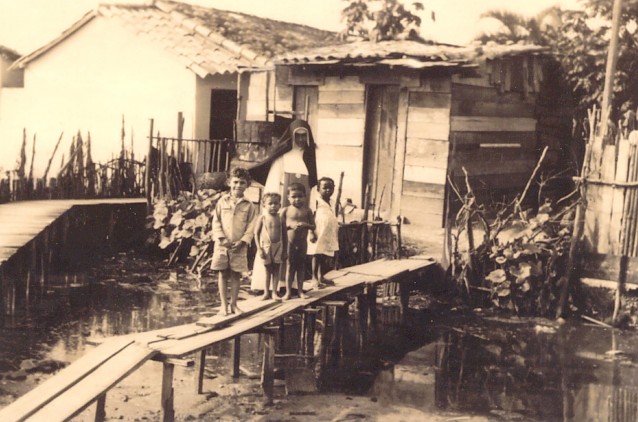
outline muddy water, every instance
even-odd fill
[[[352,314],[342,340],[333,337],[333,327],[318,331],[315,343],[316,359],[312,362],[322,392],[365,396],[381,405],[415,409],[428,414],[449,413],[507,420],[638,421],[638,337],[635,333],[610,330],[581,324],[556,325],[546,320],[499,320],[482,315],[466,316],[444,315],[414,310],[403,318],[397,306],[379,306],[378,325],[364,328]],[[148,330],[190,322],[215,307],[218,299],[209,279],[204,280],[204,288],[199,290],[197,281],[182,272],[166,269],[161,261],[128,253],[121,253],[97,259],[89,268],[70,274],[52,274],[36,300],[24,300],[12,315],[4,315],[0,321],[0,406],[11,402],[57,369],[57,362],[72,362],[85,352],[91,338]],[[259,371],[259,338],[242,338],[242,363],[255,373]],[[286,329],[285,352],[294,352],[299,333],[297,328]],[[228,358],[211,361],[207,372],[228,371]],[[218,345],[212,355],[227,356],[229,345]],[[159,364],[153,370],[159,378]],[[295,318],[287,322],[294,328]]]
[[[389,364],[378,373],[368,393],[377,398],[382,405],[400,405],[415,408],[425,412],[451,411],[510,420],[573,421],[638,421],[638,368],[637,364],[638,338],[635,333],[616,331],[579,324],[569,324],[559,327],[547,321],[535,320],[508,322],[479,318],[458,318],[432,324],[431,328],[437,333],[436,338],[409,352],[395,363]]]
[[[165,262],[150,256],[139,258],[132,252],[126,252],[91,260],[91,265],[81,270],[48,274],[46,281],[40,288],[23,293],[28,296],[18,298],[10,314],[0,315],[0,404],[5,404],[30,389],[50,372],[65,363],[74,361],[88,349],[92,340],[103,337],[150,330],[191,322],[217,305],[217,293],[210,289],[197,289],[197,281],[183,273],[165,268]],[[6,273],[2,281],[6,285],[22,285],[25,281]]]

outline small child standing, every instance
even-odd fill
[[[213,216],[212,229],[212,234],[215,244],[211,268],[219,271],[218,279],[221,304],[220,315],[228,315],[227,286],[229,280],[231,289],[230,296],[230,309],[232,313],[242,313],[237,304],[241,274],[248,271],[247,251],[253,237],[255,220],[257,214],[256,207],[244,197],[244,193],[250,183],[250,176],[247,170],[240,168],[236,168],[231,172],[229,182],[230,192],[222,196],[217,202]]]
[[[323,284],[334,284],[334,282],[329,281],[324,278],[325,274],[332,269],[332,262],[334,258],[335,252],[339,250],[338,237],[338,220],[330,203],[330,198],[334,192],[335,186],[333,178],[323,177],[318,180],[317,189],[319,196],[317,200],[315,214],[316,234],[317,238],[316,243],[309,245],[308,254],[313,256],[312,263],[313,287],[318,288]]]
[[[281,207],[281,194],[271,192],[263,194],[262,203],[265,212],[258,217],[255,228],[255,240],[257,247],[258,254],[263,260],[266,276],[264,293],[260,300],[266,300],[271,298],[271,281],[273,290],[277,289],[277,284],[279,280],[280,266],[282,262],[286,259],[287,237],[286,229],[281,217],[278,213]]]
[[[305,262],[307,253],[308,241],[315,242],[316,238],[314,231],[315,226],[312,212],[308,207],[306,203],[306,191],[304,186],[299,183],[291,183],[288,187],[288,199],[291,205],[283,209],[281,213],[282,220],[287,230],[288,249],[287,252],[288,261],[287,268],[288,272],[286,280],[286,292],[283,298],[285,300],[290,299],[293,280],[296,278],[297,282],[297,290],[300,298],[307,298],[303,291],[303,283],[305,275]]]

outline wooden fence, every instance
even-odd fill
[[[150,208],[153,198],[173,198],[182,190],[191,191],[196,188],[196,175],[208,172],[228,172],[232,152],[233,140],[229,139],[183,139],[184,119],[181,112],[178,112],[177,137],[164,137],[158,132],[154,135],[154,119],[150,120],[149,142],[148,147],[147,160],[150,164],[145,181],[147,202]]]
[[[25,129],[22,149],[18,162],[18,170],[5,172],[4,177],[0,177],[0,203],[21,200],[48,199],[80,199],[126,197],[140,197],[144,191],[143,181],[145,163],[136,160],[133,152],[125,147],[122,138],[122,148],[118,156],[103,164],[92,161],[91,157],[90,134],[84,142],[80,133],[73,137],[68,158],[65,162],[63,155],[61,167],[55,177],[48,177],[51,164],[63,136],[61,133],[42,178],[36,178],[33,174],[33,163],[35,155],[35,137],[34,137],[30,168],[27,175],[26,166],[27,162],[26,151],[26,131]]]
[[[583,234],[585,256],[581,276],[586,279],[593,279],[599,282],[611,281],[619,286],[626,283],[638,284],[638,219],[638,132],[619,122],[616,130],[609,129],[605,134],[600,125],[600,116],[591,111],[589,118],[590,122],[589,139],[586,150],[581,181],[583,187],[585,203]]]

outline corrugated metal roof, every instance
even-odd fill
[[[464,65],[474,62],[479,58],[485,58],[492,59],[509,55],[528,54],[538,54],[548,51],[546,47],[519,44],[501,45],[490,44],[466,47],[447,45],[426,44],[422,42],[407,40],[375,42],[362,41],[345,44],[329,45],[317,48],[298,50],[274,58],[276,64],[291,65],[303,65],[308,64],[323,65],[342,64],[346,65],[375,64],[381,64],[414,68],[420,68],[441,66],[447,67]]]

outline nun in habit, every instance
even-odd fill
[[[312,189],[317,183],[317,178],[315,145],[309,125],[306,121],[298,119],[292,121],[282,136],[273,147],[269,155],[264,162],[258,164],[249,170],[253,178],[265,186],[263,192],[276,192],[282,196],[282,207],[290,205],[287,196],[287,187],[293,183],[300,183],[305,187],[308,204]],[[265,290],[265,277],[266,275],[263,261],[257,253],[254,263],[251,281],[251,290]],[[282,263],[281,268],[280,280],[285,280],[286,265]],[[278,283],[273,283],[273,291],[277,291]]]

